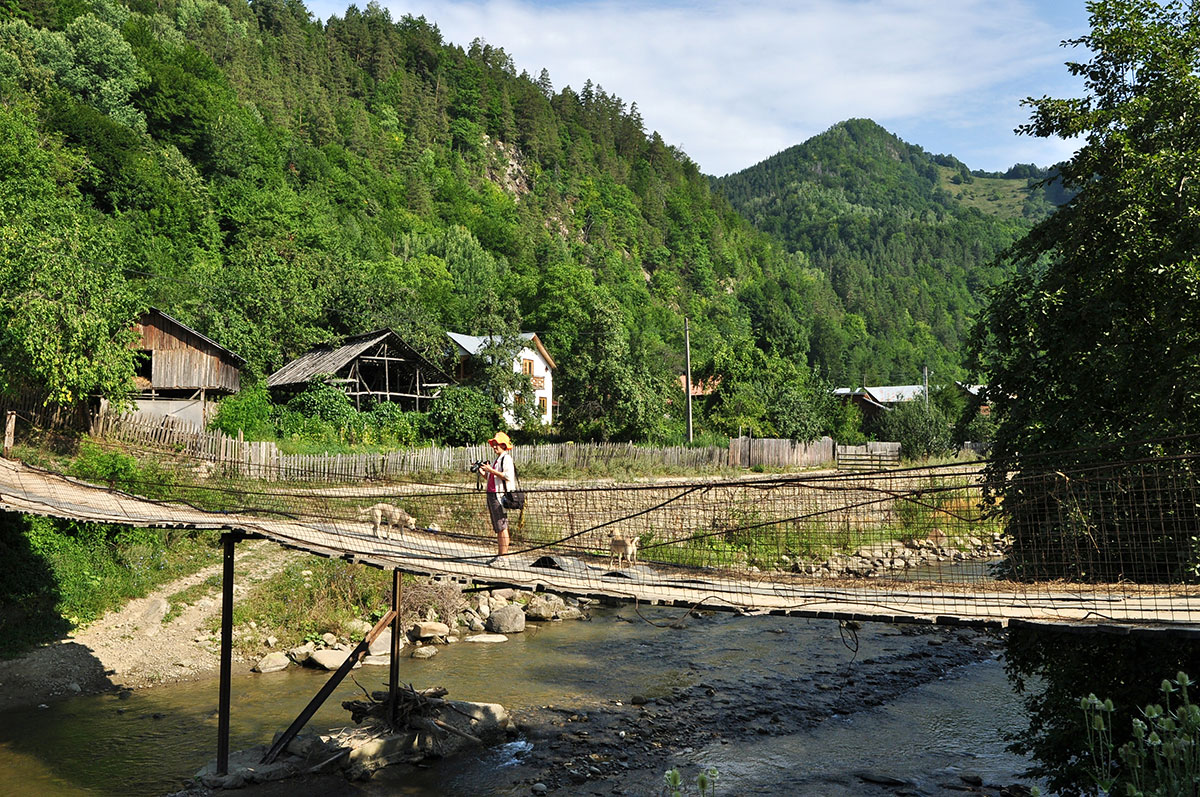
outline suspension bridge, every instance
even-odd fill
[[[1128,523],[1129,538],[1100,548],[1084,519],[1072,519],[1082,503],[1095,503],[1097,489],[1115,490],[1109,474],[1054,475],[1034,510],[1022,514],[1057,531],[1036,550],[1020,544],[1028,578],[1006,563],[1014,511],[985,510],[981,463],[858,474],[803,474],[760,478],[615,485],[540,485],[528,493],[527,511],[510,516],[515,540],[509,555],[497,556],[481,493],[463,486],[409,484],[328,488],[256,483],[178,486],[148,485],[146,498],[8,460],[0,460],[0,509],[94,523],[221,530],[239,537],[261,537],[297,550],[399,572],[440,577],[471,585],[505,585],[577,596],[817,618],[1003,627],[1013,622],[1062,623],[1125,630],[1136,627],[1200,634],[1200,585],[1189,583],[1185,573],[1157,573],[1168,540]],[[399,507],[415,519],[414,528],[375,528],[362,509],[379,502]],[[610,556],[610,535],[640,542],[637,561],[615,563]],[[1196,485],[1190,484],[1183,498],[1194,508],[1187,517],[1158,503],[1147,503],[1177,525],[1195,517]],[[1119,571],[1089,562],[1106,551],[1120,556]],[[1082,529],[1063,534],[1063,522],[1083,523]],[[1190,540],[1198,530],[1181,528],[1176,536]],[[1092,574],[1108,570],[1116,576],[1098,582]],[[1063,578],[1072,569],[1092,578]],[[1136,483],[1146,490],[1144,470]]]

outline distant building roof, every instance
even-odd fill
[[[707,379],[693,379],[691,386],[691,395],[694,397],[706,396],[714,393],[722,382],[719,374]],[[678,380],[681,389],[686,391],[687,375],[679,375]]]
[[[446,332],[447,336],[457,345],[461,353],[470,356],[477,356],[481,350],[494,343],[495,338],[491,336],[484,337],[450,332]],[[558,368],[555,363],[536,334],[531,332],[519,334],[520,339],[530,342],[543,358],[551,369]]]
[[[868,387],[862,388],[871,399],[881,404],[891,404],[907,402],[922,399],[925,394],[925,387],[921,385],[902,385],[898,386],[888,386]]]

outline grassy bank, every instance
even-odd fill
[[[134,598],[142,597],[162,584],[198,570],[221,559],[217,532],[147,529],[56,520],[13,513],[0,514],[0,561],[4,561],[3,577],[0,581],[0,630],[6,641],[0,656],[13,658],[40,644],[55,640]]]

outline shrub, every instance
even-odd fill
[[[287,409],[328,423],[335,429],[340,431],[349,427],[358,413],[344,392],[336,387],[318,382],[308,384],[305,390],[292,398],[285,405]]]
[[[456,387],[447,387],[433,404],[428,414],[429,432],[446,445],[467,445],[480,443],[489,439],[502,424],[499,408],[486,394],[472,388]]]
[[[236,436],[240,430],[247,439],[256,440],[272,439],[276,432],[271,418],[273,406],[264,381],[258,381],[242,388],[239,393],[225,398],[218,403],[216,415],[210,423],[211,427],[217,429],[230,436]]]
[[[69,474],[83,480],[128,489],[132,487],[141,480],[141,473],[137,462],[132,456],[118,452],[107,452],[91,441],[85,441],[80,444],[79,452],[68,468]]]
[[[371,423],[377,433],[379,442],[405,447],[413,447],[419,442],[425,417],[422,413],[406,412],[398,405],[386,401],[376,405],[370,412]]]
[[[903,457],[909,459],[923,459],[944,455],[953,451],[950,424],[945,415],[935,406],[926,406],[924,402],[919,400],[904,403],[886,413],[880,421],[877,434],[882,439],[901,443]]]

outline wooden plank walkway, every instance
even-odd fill
[[[472,584],[508,585],[571,595],[804,617],[1002,627],[1018,622],[1079,624],[1122,633],[1134,629],[1200,636],[1200,588],[1169,585],[1057,585],[996,582],[963,585],[871,579],[833,581],[786,574],[688,570],[641,564],[619,570],[609,569],[606,562],[535,553],[519,553],[493,561],[493,548],[480,542],[464,542],[463,536],[419,530],[381,539],[372,535],[369,523],[336,519],[303,521],[276,516],[210,512],[179,504],[152,501],[41,471],[10,460],[0,460],[0,509],[88,522],[238,531],[307,552],[415,574],[441,576]]]

